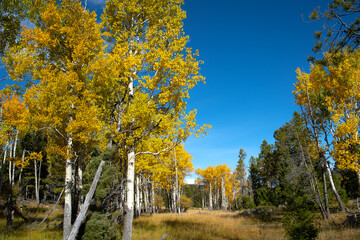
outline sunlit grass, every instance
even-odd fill
[[[240,217],[237,213],[233,213],[224,211],[212,211],[190,210],[189,212],[181,215],[173,214],[160,214],[149,216],[144,216],[134,221],[133,239],[159,239],[163,234],[167,234],[166,239],[200,239],[208,240],[227,239],[275,239],[286,239],[281,224],[277,222],[269,223],[263,223],[253,218]]]
[[[152,240],[160,239],[164,234],[168,234],[165,240],[170,240],[174,239],[179,240],[197,239],[202,240],[219,240],[223,239],[234,240],[246,239],[263,240],[282,240],[287,239],[279,217],[274,216],[276,220],[269,222],[262,222],[258,218],[239,215],[239,212],[198,210],[193,209],[180,215],[176,214],[168,213],[149,215],[143,215],[138,219],[134,219],[133,232],[133,240]],[[35,224],[29,225],[19,218],[15,219],[13,229],[6,229],[6,222],[4,218],[0,219],[0,239],[13,240],[33,240],[62,239],[62,229],[56,228],[43,228],[52,222],[56,227],[62,222],[62,207],[58,205],[46,222],[39,227]],[[315,224],[320,229],[319,240],[347,240],[360,239],[360,229],[344,228],[341,223],[345,221],[347,215],[343,213],[338,214],[332,214],[330,221],[325,221],[317,220]],[[38,223],[44,218],[53,205],[49,204],[41,205],[39,209],[31,202],[23,211],[35,218],[35,222]]]

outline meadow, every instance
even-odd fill
[[[165,240],[186,240],[190,239],[207,240],[219,240],[223,239],[232,240],[248,239],[261,240],[275,240],[288,239],[283,228],[281,221],[281,211],[273,211],[271,221],[262,221],[258,216],[250,215],[245,215],[238,211],[222,211],[218,210],[212,211],[197,209],[190,209],[185,213],[179,214],[168,213],[152,214],[154,215],[144,214],[139,218],[134,220],[133,227],[133,240],[149,240],[160,239],[166,234]],[[6,225],[4,217],[0,221],[0,238],[10,240],[31,240],[62,239],[62,230],[59,225],[62,220],[62,209],[59,205],[50,216],[46,222],[40,226],[33,224],[24,224],[22,219],[15,218],[13,229],[6,229]],[[346,219],[346,214],[342,213],[332,214],[330,221],[325,221],[317,220],[316,223],[320,230],[319,240],[347,240],[360,239],[360,230],[353,228],[344,228],[341,223]],[[41,205],[39,209],[30,204],[24,211],[30,212],[34,215],[34,220],[38,223],[46,216],[47,212],[51,209],[52,205]],[[122,226],[118,224],[119,232],[119,240]],[[46,227],[51,223],[52,227]]]

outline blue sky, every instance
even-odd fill
[[[198,112],[197,120],[199,124],[211,124],[212,128],[204,138],[189,138],[185,144],[186,148],[194,158],[193,162],[195,168],[205,168],[210,165],[228,164],[234,170],[238,157],[238,152],[241,147],[248,153],[248,157],[258,155],[260,145],[263,140],[273,143],[273,132],[291,119],[293,111],[297,110],[292,93],[296,79],[295,69],[299,67],[304,70],[309,71],[307,58],[311,53],[315,42],[313,32],[321,29],[321,23],[311,23],[308,17],[313,10],[319,6],[324,10],[331,0],[304,0],[300,1],[284,0],[261,0],[253,1],[231,0],[185,0],[184,8],[187,13],[187,18],[184,23],[185,33],[190,36],[189,46],[200,51],[200,59],[204,61],[201,72],[206,78],[206,84],[200,84],[191,91],[188,106],[189,110],[196,108]],[[104,4],[105,0],[88,0],[88,8],[92,10],[97,9],[99,14]]]
[[[308,17],[313,10],[319,6],[324,10],[330,1],[322,0],[305,0],[301,1],[279,0],[269,1],[265,0],[251,1],[224,0],[220,1],[206,0],[185,0],[184,8],[187,12],[184,29],[190,37],[190,46],[200,51],[200,58],[205,61],[201,72],[206,78],[206,85],[199,85],[192,91],[188,107],[198,109],[198,122],[211,124],[213,128],[205,138],[190,138],[186,143],[186,148],[194,158],[194,168],[205,168],[210,165],[227,164],[234,170],[237,162],[239,149],[242,148],[248,153],[248,157],[258,155],[260,145],[263,140],[273,143],[273,132],[291,119],[294,111],[298,110],[292,92],[296,78],[295,69],[299,68],[308,71],[310,66],[306,59],[311,53],[315,42],[313,32],[321,29],[321,23],[310,22]]]

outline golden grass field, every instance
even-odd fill
[[[133,232],[133,240],[149,240],[160,239],[165,234],[167,234],[165,240],[188,240],[192,239],[207,240],[219,240],[223,239],[232,240],[249,239],[260,240],[277,240],[286,239],[285,232],[282,227],[281,221],[275,216],[275,220],[271,222],[262,222],[254,217],[239,216],[239,212],[221,211],[212,211],[192,209],[187,212],[180,215],[176,214],[168,213],[149,215],[143,215],[138,219],[134,219]],[[22,219],[16,219],[14,225],[18,228],[13,230],[6,230],[5,225],[5,219],[0,219],[0,239],[6,239],[13,240],[18,239],[27,240],[62,239],[62,233],[61,229],[43,229],[46,225],[45,223],[41,227],[24,225]],[[344,214],[333,214],[330,221],[317,221],[317,225],[320,229],[319,240],[353,240],[360,239],[360,229],[343,228],[341,224],[347,216]],[[60,223],[62,211],[61,207],[58,207],[51,215],[46,224],[53,222],[57,218]],[[46,215],[51,206],[41,206],[44,210],[34,213],[38,222]]]

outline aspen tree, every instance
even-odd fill
[[[134,189],[136,156],[143,154],[152,154],[148,151],[139,152],[139,145],[153,136],[169,139],[166,143],[170,144],[164,150],[171,146],[172,142],[179,142],[185,139],[196,126],[195,121],[195,112],[186,113],[186,104],[185,99],[189,97],[188,90],[194,87],[198,81],[202,81],[203,77],[199,73],[199,67],[200,61],[196,60],[197,53],[192,53],[192,49],[185,47],[188,40],[182,29],[185,12],[181,10],[182,0],[161,1],[149,0],[142,1],[134,0],[111,0],[106,3],[106,8],[102,18],[105,24],[105,35],[108,39],[111,50],[104,61],[110,67],[103,76],[98,75],[97,81],[101,81],[110,87],[107,91],[111,95],[103,101],[104,110],[114,118],[108,122],[113,123],[112,128],[113,141],[126,150],[127,166],[127,193],[126,212],[124,224],[123,239],[131,239],[134,210]],[[116,108],[108,108],[110,102]],[[102,69],[103,63],[98,68]]]
[[[40,15],[35,28],[24,29],[21,34],[21,41],[5,54],[5,63],[7,64],[9,73],[13,80],[26,78],[35,84],[26,91],[24,98],[35,126],[39,129],[45,130],[49,136],[48,154],[51,155],[51,149],[56,151],[65,161],[65,178],[64,232],[62,236],[66,239],[71,230],[72,198],[71,190],[74,185],[72,181],[76,154],[74,150],[75,143],[86,144],[97,138],[101,125],[97,118],[98,114],[94,104],[96,97],[89,88],[89,76],[91,64],[102,49],[103,43],[99,26],[96,22],[96,15],[83,10],[80,1],[64,0],[60,4],[50,1],[45,4],[45,9]]]
[[[360,117],[357,108],[359,100],[359,68],[360,58],[359,51],[357,50],[350,54],[345,52],[339,62],[336,55],[325,54],[324,58],[328,63],[326,67],[319,64],[313,65],[309,74],[297,70],[298,80],[295,86],[296,90],[294,92],[297,102],[303,109],[305,116],[310,124],[318,146],[323,142],[322,155],[324,159],[328,154],[336,161],[340,169],[348,169],[357,172],[359,184],[360,184],[360,170],[358,144],[359,146],[358,131]],[[342,209],[344,209],[340,197],[335,190],[335,186],[331,174],[331,170],[328,162],[324,160],[324,167],[329,177],[330,185],[336,196]]]

